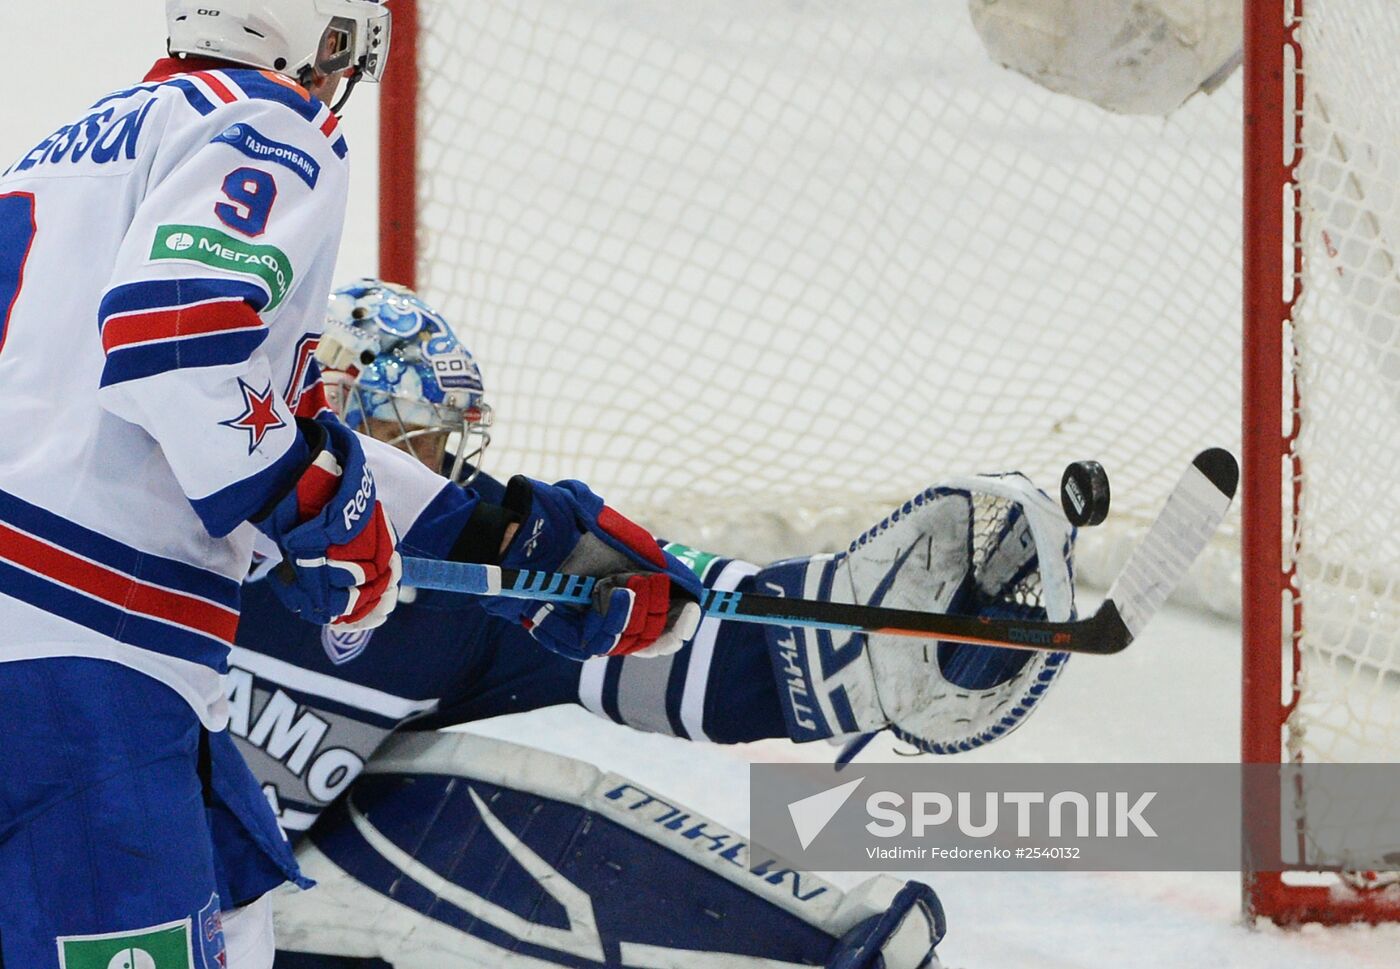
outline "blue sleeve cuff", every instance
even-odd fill
[[[290,489],[309,463],[310,453],[305,437],[299,433],[292,445],[284,455],[258,472],[203,498],[194,499],[191,503],[210,535],[216,538],[223,538],[239,525],[265,512],[271,503]]]

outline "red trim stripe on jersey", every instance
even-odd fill
[[[241,92],[235,93],[236,87],[229,79],[211,71],[199,71],[191,75],[203,82],[215,95],[223,103],[232,103],[240,99]]]
[[[97,599],[101,599],[125,611],[170,623],[230,643],[234,642],[239,612],[206,600],[140,581],[129,575],[87,559],[4,523],[0,523],[0,557],[14,565]]]
[[[207,569],[137,549],[0,490],[0,592],[116,641],[220,669],[237,629],[241,583]]]
[[[323,383],[318,379],[300,395],[293,410],[295,417],[312,420],[324,415],[335,416],[334,411],[330,408]]]
[[[343,138],[338,136],[339,120],[303,86],[288,78],[270,71],[243,68],[208,58],[167,58],[157,63],[146,76],[146,82],[175,85],[201,114],[209,114],[220,104],[229,104],[245,100],[265,100],[283,104],[323,132],[338,157],[344,158],[348,150]]]
[[[229,72],[225,71],[202,71],[193,75],[201,80],[225,103],[241,100],[270,100],[287,105],[318,128],[330,140],[335,141],[340,121],[330,109],[313,97],[308,90],[284,77],[268,71]],[[272,89],[266,85],[276,85]]]
[[[191,278],[141,281],[115,287],[104,294],[97,317],[107,361],[100,381],[103,387],[177,370],[244,363],[270,333],[257,313],[268,303],[267,292],[255,284],[216,278]]]
[[[242,329],[258,329],[266,324],[243,299],[236,297],[225,297],[171,309],[141,311],[109,316],[102,328],[103,352],[110,353],[123,347]]]

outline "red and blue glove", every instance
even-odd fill
[[[601,577],[595,586],[591,610],[501,597],[484,599],[486,611],[522,624],[537,641],[554,652],[579,660],[601,655],[663,655],[676,651],[696,633],[701,616],[698,599],[704,589],[695,573],[663,549],[647,531],[609,507],[580,481],[564,481],[552,486],[519,475],[510,480],[502,505],[520,520],[519,528],[498,564],[508,568],[558,572]]]
[[[397,537],[377,498],[374,481],[355,433],[336,421],[297,420],[314,457],[294,485],[256,525],[284,551],[284,564],[268,579],[284,605],[305,620],[343,630],[370,629],[382,624],[397,603],[402,566],[396,549]]]

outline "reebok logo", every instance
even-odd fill
[[[343,524],[347,532],[352,531],[356,523],[358,523],[367,510],[374,494],[374,484],[369,468],[365,466],[358,490],[346,503],[342,509]]]

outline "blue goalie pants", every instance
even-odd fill
[[[108,661],[66,658],[0,662],[0,917],[0,965],[5,969],[104,969],[125,959],[134,967],[218,969],[224,959],[219,910],[247,903],[297,873],[293,859],[255,782],[225,734],[207,735],[190,707],[170,688],[143,674]]]

